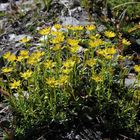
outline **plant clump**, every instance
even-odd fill
[[[129,73],[129,69],[125,64],[125,60],[129,58],[127,56],[119,55],[117,34],[112,31],[105,31],[103,35],[99,35],[95,25],[81,26],[62,26],[57,24],[52,27],[47,27],[39,30],[37,34],[45,39],[37,41],[41,43],[33,53],[27,49],[22,50],[17,54],[6,52],[3,56],[4,65],[0,72],[0,84],[1,88],[9,93],[6,98],[7,102],[10,106],[13,113],[13,120],[12,125],[15,132],[14,136],[24,136],[29,129],[32,129],[39,124],[41,125],[45,123],[49,126],[51,122],[60,122],[67,126],[66,122],[71,121],[75,118],[77,118],[81,121],[86,122],[86,121],[98,123],[101,125],[100,131],[111,134],[116,131],[116,135],[122,132],[129,134],[131,132],[130,136],[134,136],[139,132],[137,112],[138,114],[139,94],[138,86],[135,89],[126,87],[124,82],[126,77]],[[140,66],[135,65],[134,69],[137,73],[138,82],[140,82]],[[24,38],[19,42],[23,42],[25,46],[31,45],[28,38]],[[128,40],[124,39],[122,44],[128,46],[132,44]],[[97,121],[102,117],[102,122]]]

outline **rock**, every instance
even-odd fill
[[[59,17],[60,24],[61,22],[63,26],[68,25],[79,25],[80,23],[76,18],[70,17]]]
[[[69,15],[76,18],[80,18],[83,12],[82,13],[82,8],[80,7],[75,7],[77,8],[69,9]]]
[[[78,0],[61,0],[60,3],[60,4],[64,5],[65,9],[64,7],[61,11],[61,16],[59,17],[60,21],[62,20],[65,24],[66,22],[66,25],[70,24],[71,25],[86,25],[91,23],[87,21],[89,20],[88,14],[80,5],[80,1]],[[74,18],[76,19],[73,19]]]
[[[0,12],[3,11],[7,11],[7,9],[9,5],[9,3],[1,3],[0,6]]]
[[[9,41],[12,42],[10,41],[14,42],[18,41],[25,37],[26,37],[30,39],[33,38],[29,35],[23,34],[19,35],[13,34],[9,34]]]
[[[6,19],[2,19],[1,21],[0,19],[0,34],[4,32],[4,25],[7,20]]]
[[[130,73],[126,79],[125,77],[125,86],[127,87],[131,87],[132,85],[134,89],[137,85],[140,89],[140,85],[138,84],[138,80],[136,79],[136,75],[132,73]]]
[[[97,30],[100,32],[102,32],[107,28],[103,25],[99,25],[98,27],[97,25]]]
[[[66,134],[67,135],[63,137],[66,139],[71,140],[97,140],[101,139],[101,137],[102,133],[98,131],[93,131],[93,130],[88,128],[82,127],[81,130],[80,129],[77,133],[75,130],[71,130],[70,132]]]
[[[71,9],[75,8],[76,7],[80,6],[80,1],[78,0],[60,0],[60,4],[63,4],[66,8]]]
[[[136,39],[137,44],[140,45],[140,39]]]
[[[23,12],[27,12],[34,8],[35,7],[35,3],[34,0],[25,0],[22,4],[20,2],[19,5],[21,4],[21,10]]]
[[[6,114],[7,110],[8,112],[9,107],[7,106],[4,107],[3,105],[4,109],[3,107],[0,111],[0,116],[2,114]]]
[[[6,107],[5,104],[1,103],[0,104],[0,113],[2,109]]]
[[[10,122],[12,119],[12,114],[9,108],[9,106],[2,105],[3,107],[0,111],[0,126],[2,127],[9,128],[10,126]]]

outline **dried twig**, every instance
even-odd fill
[[[10,94],[6,91],[0,87],[0,94],[1,94],[7,97],[10,97]]]
[[[116,6],[112,8],[113,10],[122,6],[128,5],[131,4],[140,4],[140,2],[125,2],[127,3],[123,3]]]
[[[135,140],[135,139],[127,137],[127,136],[120,134],[119,135],[124,138],[124,140],[127,140],[125,139],[129,140]]]

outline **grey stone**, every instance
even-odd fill
[[[9,5],[9,3],[1,3],[0,6],[0,12],[3,11],[7,11],[7,9]]]
[[[7,106],[3,108],[0,110],[0,115],[3,114],[5,114],[9,109],[9,107]]]
[[[97,30],[100,32],[102,32],[107,29],[106,28],[104,25],[99,25],[98,27],[97,25]]]
[[[31,40],[31,36],[29,35],[23,34],[19,35],[13,34],[9,34],[9,41],[18,41],[25,37],[30,38]]]
[[[84,25],[82,26],[89,24],[93,24],[93,22],[89,21],[89,16],[86,10],[85,10],[80,6],[80,2],[79,1],[71,0],[60,0],[60,4],[64,5],[64,7],[61,11],[61,16],[59,16],[59,23],[62,23],[62,25]],[[70,6],[73,5],[75,6]]]
[[[80,23],[76,18],[70,17],[59,17],[59,19],[63,26],[64,24],[64,26],[67,25],[79,25]]]
[[[136,39],[137,44],[140,45],[140,39]]]
[[[76,7],[80,6],[80,1],[78,0],[60,0],[60,3],[64,5],[66,8],[71,9],[75,8]]]
[[[125,77],[125,86],[128,87],[134,87],[132,88],[139,87],[140,89],[140,84],[138,83],[138,79],[137,79],[135,74],[131,73],[130,73],[126,79]]]
[[[0,124],[1,126],[5,126],[10,122],[12,118],[12,114],[10,110],[9,106],[5,106],[4,104],[4,109],[3,107],[0,111]]]

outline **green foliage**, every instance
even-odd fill
[[[92,9],[100,18],[96,20],[100,20],[97,22],[102,22],[107,25],[106,26],[106,27],[111,30],[114,28],[114,22],[115,24],[116,27],[116,24],[119,24],[119,30],[125,34],[129,34],[131,36],[135,36],[135,38],[139,37],[140,36],[140,32],[139,27],[137,27],[135,26],[138,26],[140,9],[140,2],[137,0],[131,1],[133,0],[110,0],[94,1],[82,0],[81,3],[81,4],[90,14],[89,9]],[[107,18],[114,19],[114,21],[113,25],[112,26],[112,22]],[[133,32],[127,32],[130,30],[134,28],[136,28]],[[104,10],[102,9],[106,9],[106,13]],[[108,24],[109,22],[107,21],[110,21],[110,24]]]
[[[80,1],[82,6],[85,7],[89,7],[89,1],[87,0],[82,0]]]
[[[22,50],[16,55],[9,52],[3,55],[4,65],[0,72],[2,88],[8,92],[9,94],[7,101],[10,106],[13,113],[13,122],[11,122],[16,136],[25,135],[28,130],[32,130],[34,127],[45,124],[49,126],[53,121],[65,124],[65,122],[78,118],[81,122],[94,122],[99,123],[102,127],[101,131],[111,133],[117,131],[118,133],[122,131],[136,133],[138,128],[137,117],[139,97],[138,99],[139,92],[137,89],[137,84],[135,90],[126,87],[124,82],[125,78],[129,73],[129,68],[125,66],[125,62],[128,58],[117,54],[118,44],[117,34],[111,31],[106,31],[102,37],[96,31],[95,25],[83,26],[69,26],[63,27],[67,30],[60,30],[62,26],[57,24],[53,26],[57,31],[52,31],[50,26],[39,31],[41,39],[40,46],[38,46],[37,50],[33,52],[29,52],[28,50]],[[31,46],[30,39],[26,37],[19,41],[26,46]],[[122,46],[123,44],[122,53],[123,55],[123,48],[130,45],[129,41],[123,38]],[[98,122],[97,118],[102,118],[102,123]],[[139,66],[136,66],[136,70],[139,74]],[[83,51],[80,54],[80,46],[82,46]]]
[[[53,0],[42,0],[43,3],[47,11],[49,11],[52,1]]]
[[[1,11],[0,12],[0,18],[5,16],[5,13]]]
[[[118,14],[122,14],[120,13],[124,11],[122,10],[126,10],[126,17],[127,15],[130,19],[133,18],[137,18],[135,17],[139,16],[140,10],[140,2],[137,0],[134,1],[130,0],[123,0],[119,1],[111,0],[107,2],[111,5],[111,6],[114,11],[115,11],[115,15],[118,16],[120,15]]]

